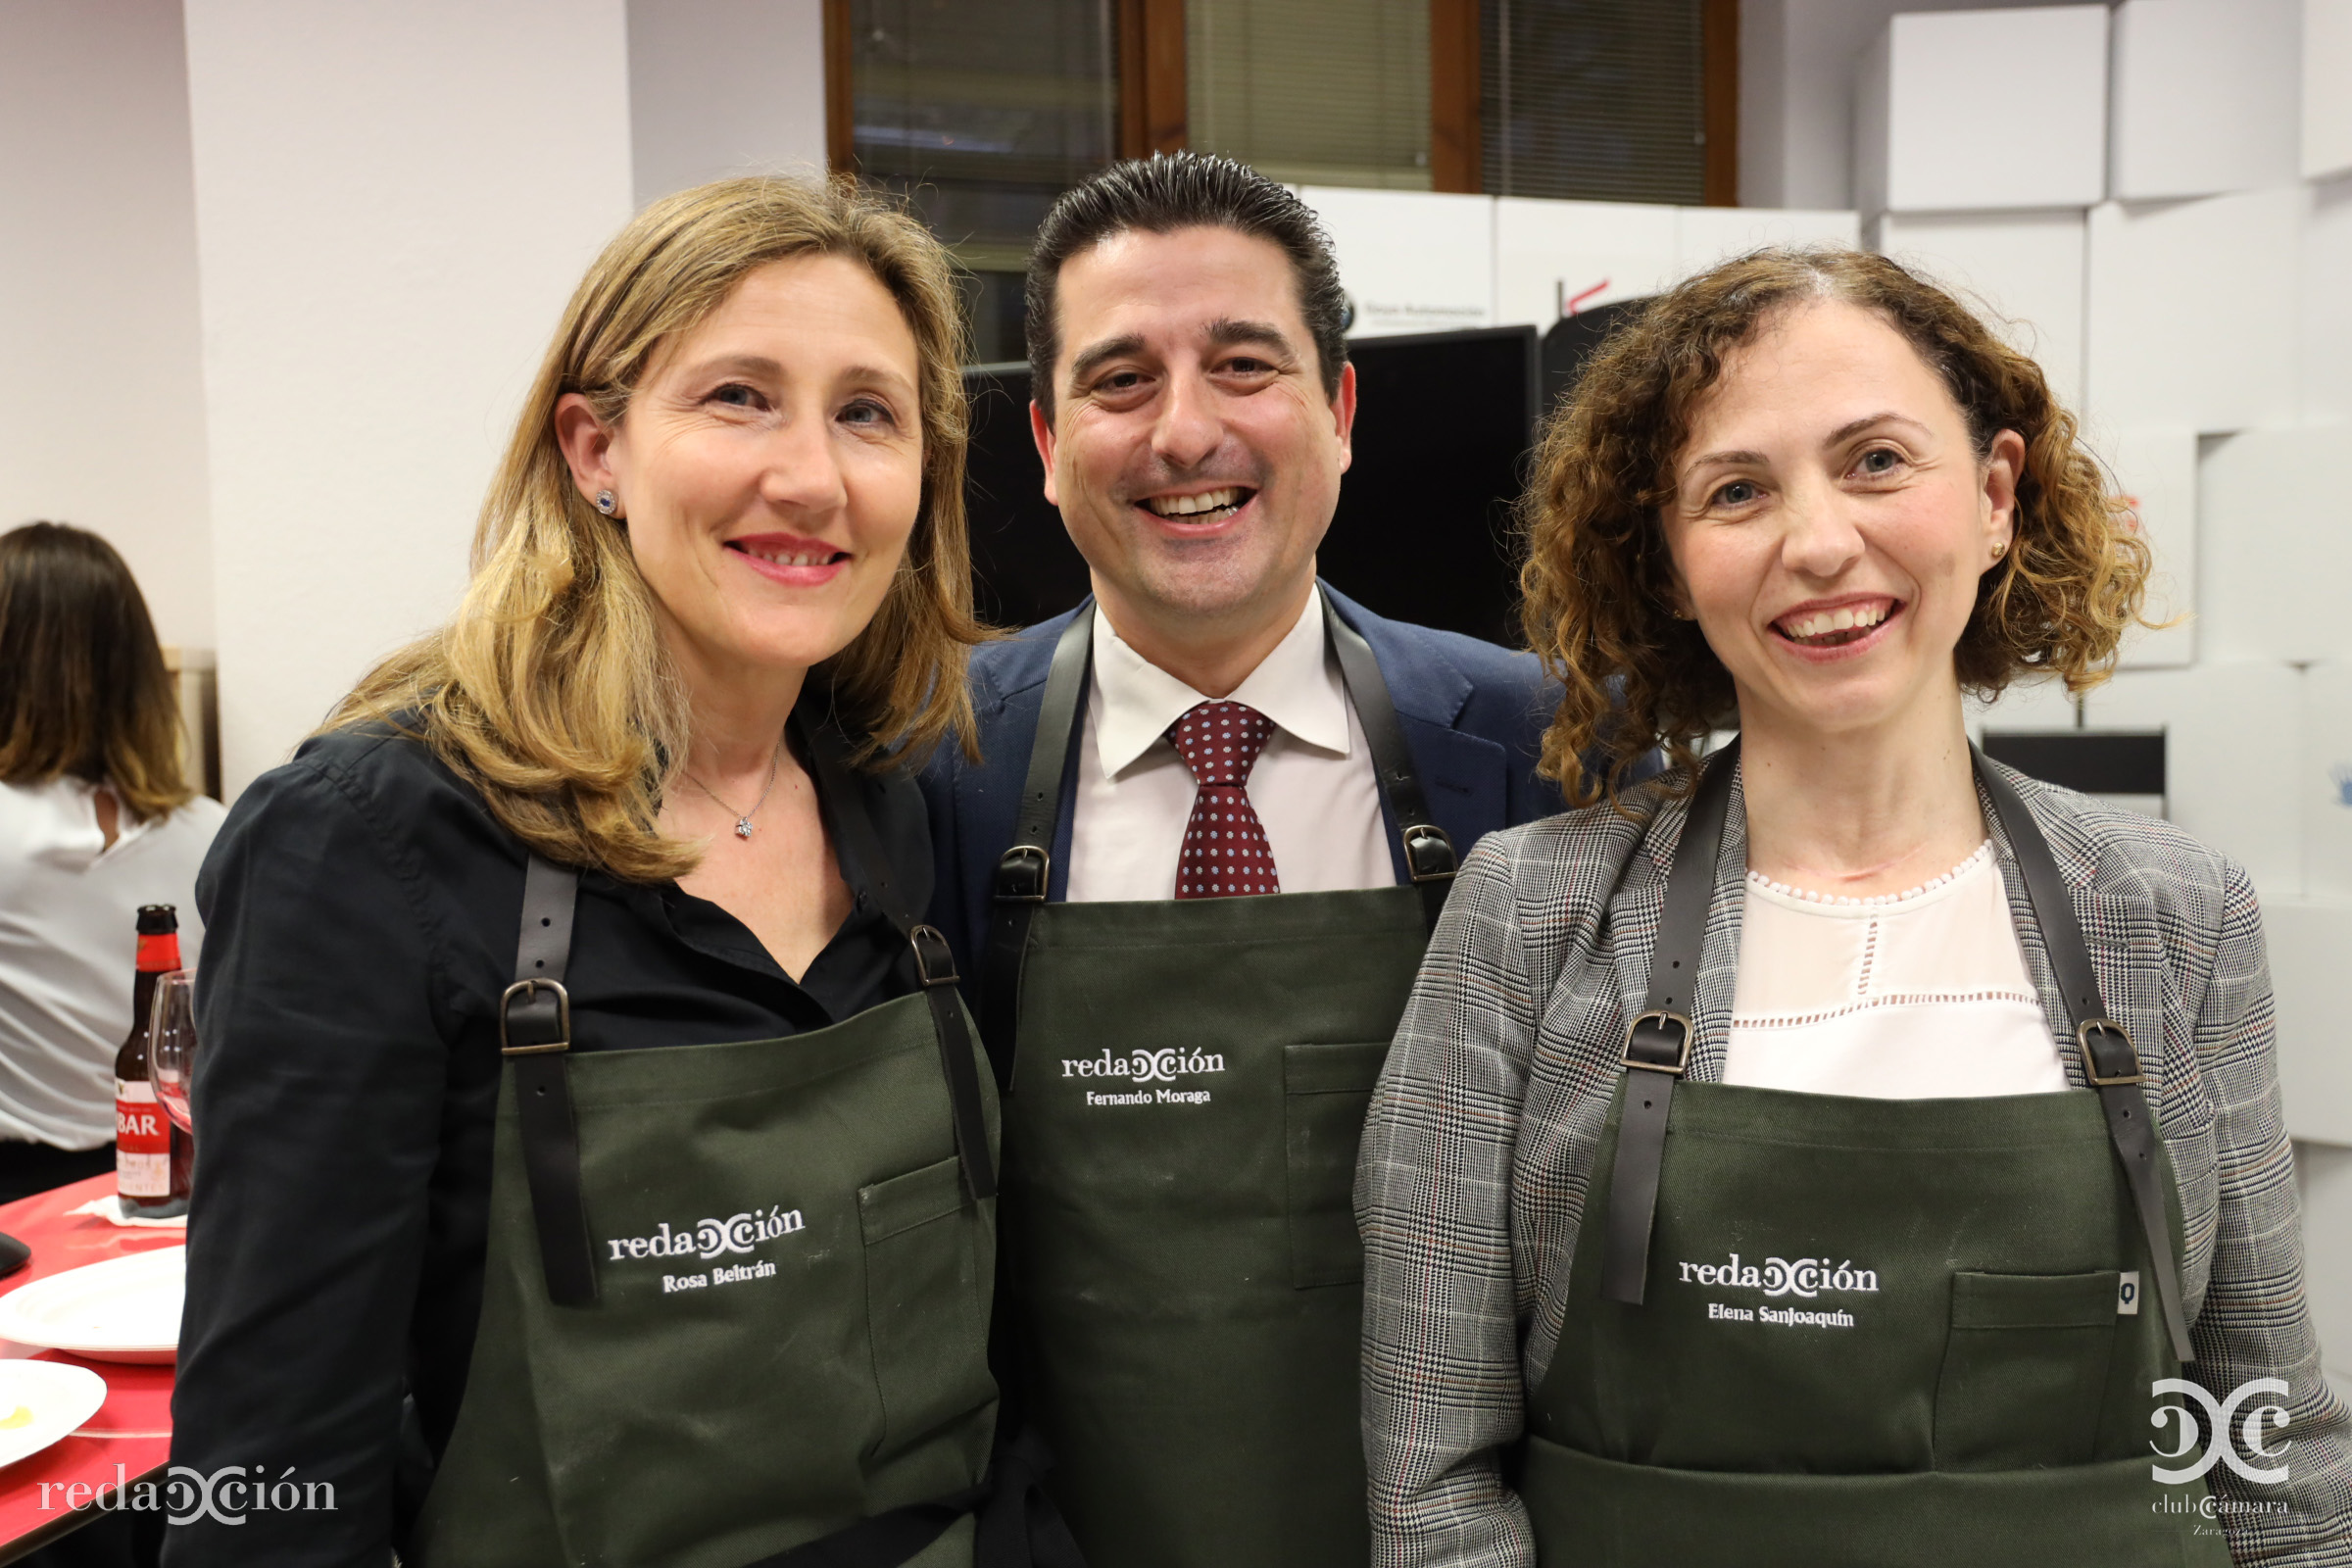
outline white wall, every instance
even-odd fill
[[[629,90],[635,199],[640,206],[670,192],[732,174],[751,172],[822,173],[827,160],[822,0],[627,0]]]
[[[184,50],[178,0],[9,0],[0,7],[0,531],[38,516],[75,523],[108,537],[137,574],[165,643],[210,648],[215,626]]]
[[[448,616],[466,577],[466,550],[485,482],[562,307],[588,262],[632,210],[623,0],[405,0],[398,6],[321,6],[303,0],[188,0],[188,54],[212,466],[224,785],[229,793],[282,759],[373,660]]]

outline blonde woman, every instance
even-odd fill
[[[592,266],[566,310],[482,511],[472,587],[450,625],[369,673],[321,734],[241,797],[199,887],[211,933],[199,1018],[207,1053],[172,1460],[205,1477],[241,1464],[278,1489],[235,1522],[204,1517],[173,1532],[172,1563],[414,1564],[750,1563],[825,1540],[828,1562],[969,1564],[997,1400],[985,1358],[993,1255],[994,1099],[934,936],[911,922],[930,892],[924,810],[901,764],[967,729],[964,651],[983,634],[969,615],[956,297],[946,256],[914,221],[848,189],[742,179],[680,193],[642,212]]]
[[[2301,1287],[2299,1227],[2256,898],[2243,870],[2170,825],[2023,777],[1971,752],[1961,699],[2034,673],[2094,685],[2139,609],[2148,559],[2038,370],[1946,294],[1872,255],[1770,251],[1720,266],[1664,295],[1605,346],[1544,439],[1530,511],[1527,630],[1568,687],[1545,756],[1582,809],[1485,839],[1465,862],[1373,1101],[1356,1195],[1368,1257],[1365,1412],[1376,1564],[1762,1566],[2343,1564],[2352,1515],[2344,1406],[2326,1383]],[[1624,769],[1660,742],[1680,764],[1656,783],[1624,789]],[[1699,766],[1694,743],[1735,724],[1740,738]],[[1577,761],[1595,743],[1613,760],[1597,778]]]

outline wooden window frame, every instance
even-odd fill
[[[1125,160],[1180,151],[1187,147],[1189,112],[1185,0],[1118,0],[1116,26],[1119,102],[1118,156]]]
[[[827,165],[833,174],[855,173],[854,70],[851,31],[850,0],[822,0],[822,40],[824,67]]]
[[[1431,130],[1430,163],[1432,189],[1444,192],[1478,193],[1483,185],[1483,138],[1480,68],[1481,34],[1481,0],[1430,0]]]
[[[1708,206],[1730,207],[1739,205],[1739,172],[1740,0],[1701,0],[1702,129],[1705,138],[1702,179],[1703,199]]]
[[[1118,0],[1119,157],[1132,158],[1182,150],[1188,145],[1188,95],[1184,0]],[[1432,189],[1475,194],[1482,188],[1483,151],[1480,68],[1481,0],[1430,0]],[[1740,0],[1701,0],[1704,160],[1703,200],[1713,206],[1738,206]],[[837,173],[854,172],[854,91],[849,0],[822,0],[828,167]]]

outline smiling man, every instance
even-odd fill
[[[1005,1095],[1004,1291],[1014,1396],[1056,1454],[1051,1487],[1093,1568],[1359,1567],[1368,1557],[1358,1408],[1362,1259],[1349,1200],[1364,1107],[1458,858],[1484,833],[1559,809],[1533,767],[1555,698],[1531,656],[1380,617],[1318,583],[1314,564],[1349,462],[1356,388],[1343,339],[1347,308],[1328,242],[1310,210],[1286,188],[1229,160],[1186,155],[1117,165],[1061,198],[1042,227],[1026,284],[1034,427],[1047,489],[1091,570],[1091,602],[973,659],[984,763],[944,756],[925,778],[940,867],[935,916],[957,949]],[[1479,517],[1431,518],[1408,548],[1489,548]]]

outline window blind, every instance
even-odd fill
[[[1430,189],[1429,0],[1189,0],[1186,9],[1188,129],[1190,147],[1239,158],[1276,178],[1295,183]]]
[[[1700,205],[1705,198],[1701,0],[1484,0],[1481,10],[1483,184],[1490,194]]]

